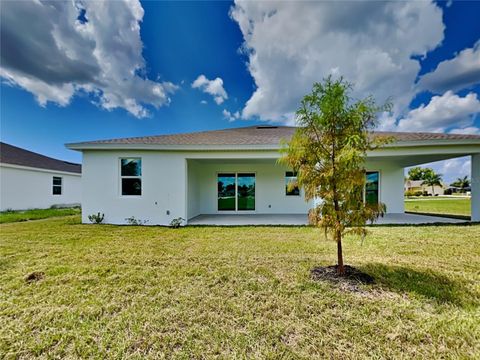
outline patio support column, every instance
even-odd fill
[[[480,153],[478,154],[473,154],[471,157],[471,221],[480,221]]]

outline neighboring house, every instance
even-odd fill
[[[426,192],[430,195],[434,196],[439,195],[443,195],[446,188],[446,187],[442,182],[442,186],[435,185],[433,188],[433,193],[432,190],[432,186],[427,185],[423,184],[423,180],[408,180],[408,178],[405,182],[405,191],[422,192],[422,193]]]
[[[180,217],[189,220],[201,214],[306,214],[313,204],[304,202],[303,191],[295,187],[296,175],[293,169],[285,168],[277,163],[281,139],[290,139],[295,127],[273,126],[254,126],[249,127],[181,134],[106,140],[67,144],[68,148],[83,151],[82,178],[83,187],[82,210],[82,221],[87,223],[89,214],[100,212],[105,214],[105,223],[124,224],[129,217],[148,221],[149,225],[168,225],[172,219]],[[472,203],[473,219],[480,221],[480,136],[468,135],[417,133],[383,133],[395,137],[395,142],[368,154],[366,200],[385,203],[389,213],[404,213],[404,168],[424,163],[463,156],[472,155],[473,198]]]
[[[53,205],[65,206],[70,205],[79,205],[81,201],[81,165],[55,159],[1,142],[0,147],[0,207],[2,211],[9,209],[16,210],[39,208],[47,208]]]
[[[471,188],[470,186],[463,188],[452,186],[450,186],[445,189],[452,193],[458,193],[467,195],[471,192]]]

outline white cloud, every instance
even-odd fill
[[[469,127],[453,129],[449,132],[451,133],[456,134],[467,134],[476,135],[480,135],[480,128],[473,126],[469,126]]]
[[[428,164],[426,166],[432,167],[436,172],[442,174],[444,182],[448,185],[457,179],[465,176],[470,177],[471,175],[471,157],[463,157],[461,158],[456,158],[434,163]]]
[[[394,130],[411,132],[420,131],[424,131],[443,132],[453,127],[465,128],[470,127],[473,123],[473,117],[480,112],[480,101],[475,93],[470,93],[463,97],[458,96],[451,91],[448,91],[441,96],[433,96],[428,105],[424,105],[412,110],[394,126]],[[382,119],[388,122],[389,120]]]
[[[424,55],[439,44],[443,38],[442,10],[433,3],[422,2],[266,2],[236,1],[231,10],[231,16],[239,25],[244,38],[243,49],[248,56],[248,69],[256,84],[256,89],[242,111],[242,117],[247,118],[256,116],[264,120],[288,121],[288,115],[296,110],[303,95],[310,93],[313,81],[320,81],[330,74],[341,74],[355,85],[354,96],[363,97],[371,93],[380,103],[391,96],[395,102],[395,113],[407,107],[416,90],[414,84],[420,65],[413,55]]]
[[[207,103],[207,101],[206,100],[202,100],[199,102],[203,105],[206,105]]]
[[[232,122],[240,118],[241,116],[239,111],[234,112],[236,113],[231,113],[231,112],[225,109],[222,112],[223,117],[229,121],[230,122]]]
[[[219,76],[213,80],[209,80],[204,74],[198,76],[198,77],[192,84],[192,88],[197,88],[213,96],[214,100],[218,105],[223,104],[224,100],[228,99],[228,95],[223,86],[223,81]]]
[[[457,91],[480,83],[480,41],[475,44],[475,47],[462,50],[457,56],[452,59],[443,61],[439,64],[435,70],[422,76],[418,84],[419,88],[431,91],[437,93],[442,93],[449,90]]]
[[[62,106],[68,105],[75,94],[79,92],[88,92],[94,96],[98,105],[106,109],[124,108],[135,116],[143,117],[148,115],[147,105],[158,108],[171,102],[169,96],[177,87],[169,82],[153,81],[144,76],[145,63],[142,54],[143,44],[140,37],[140,23],[143,19],[144,11],[139,1],[73,1],[44,2],[36,1],[10,1],[2,3],[1,22],[1,61],[0,74],[9,84],[16,85],[32,93],[36,98],[40,105],[44,106],[50,101]],[[78,19],[81,11],[85,11],[86,22]]]
[[[463,157],[459,158],[451,159],[441,162],[438,170],[440,173],[444,175],[444,180],[449,184],[455,180],[455,179],[460,178],[466,176],[471,177],[471,157]]]

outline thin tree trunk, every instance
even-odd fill
[[[338,230],[336,233],[335,239],[337,243],[337,250],[338,266],[337,270],[338,274],[343,275],[345,274],[345,270],[343,260],[342,242],[341,235],[341,234]]]

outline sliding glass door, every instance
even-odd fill
[[[218,211],[236,211],[240,212],[245,211],[255,211],[255,173],[219,173],[217,176],[217,193]]]
[[[237,211],[255,211],[255,174],[251,173],[246,173],[242,174],[240,172],[237,176]]]
[[[217,181],[218,193],[217,191],[218,201],[218,211],[236,211],[236,173],[230,173],[228,174],[218,174]]]

